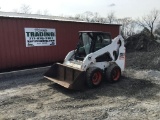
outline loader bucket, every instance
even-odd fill
[[[76,69],[72,67],[64,65],[65,64],[55,63],[57,64],[53,64],[49,70],[44,74],[44,77],[64,87],[70,89],[80,90],[84,88],[85,84],[85,71],[79,70],[81,69]]]

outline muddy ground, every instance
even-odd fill
[[[37,75],[31,75],[25,76],[12,80],[0,81],[0,120],[23,120],[27,119],[34,120],[64,120],[62,119],[69,120],[74,119],[83,120],[100,120],[104,119],[109,120],[148,120],[156,120],[160,119],[160,71],[153,71],[149,70],[145,71],[139,71],[132,69],[126,69],[125,73],[124,73],[120,82],[114,84],[110,84],[106,82],[102,83],[100,87],[93,89],[87,89],[83,91],[76,91],[68,90],[41,77]],[[31,82],[25,82],[29,80]]]

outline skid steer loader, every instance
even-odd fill
[[[99,86],[102,81],[102,80],[106,80],[110,82],[118,82],[121,76],[121,72],[124,71],[125,65],[125,54],[124,39],[119,35],[115,38],[112,41],[110,33],[101,32],[97,31],[80,31],[79,34],[79,42],[76,49],[69,52],[65,58],[63,64],[57,63],[52,65],[50,69],[44,74],[44,77],[66,88],[79,90],[84,88],[85,84],[86,85],[90,88],[94,87]]]

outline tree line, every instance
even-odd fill
[[[78,14],[73,17],[74,18],[78,20],[80,20],[88,22],[93,22],[107,24],[121,24],[121,35],[125,38],[126,38],[140,32],[142,32],[144,33],[153,40],[158,39],[160,39],[160,11],[157,10],[157,9],[153,9],[155,10],[149,11],[151,12],[143,16],[136,19],[132,19],[131,17],[118,18],[115,16],[115,12],[111,11],[112,12],[108,13],[106,17],[102,17],[97,13],[93,13],[89,11],[86,12],[82,14]],[[143,29],[142,30],[142,31],[139,30]]]
[[[111,24],[121,24],[121,35],[125,38],[127,38],[137,33],[143,32],[144,33],[153,40],[158,39],[160,39],[160,11],[156,9],[154,9],[148,13],[147,14],[136,19],[132,19],[131,17],[117,18],[114,11],[109,12],[106,16],[107,17],[103,17],[98,13],[96,12],[94,13],[90,11],[86,11],[86,12],[79,14],[74,15],[76,16],[64,16],[67,18],[73,19],[79,21],[84,21],[94,23]],[[16,12],[28,14],[32,14],[30,6],[26,5],[22,5],[20,9],[21,10],[14,10],[14,12]],[[47,10],[43,11],[38,10],[36,13],[36,14],[45,15],[49,15],[48,11]],[[60,17],[65,17],[61,15]]]

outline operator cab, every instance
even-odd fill
[[[76,54],[75,55],[75,59],[79,60],[83,60],[87,55],[96,51],[111,44],[111,37],[110,33],[91,31],[82,31],[80,32],[79,33],[79,42],[77,46]]]

